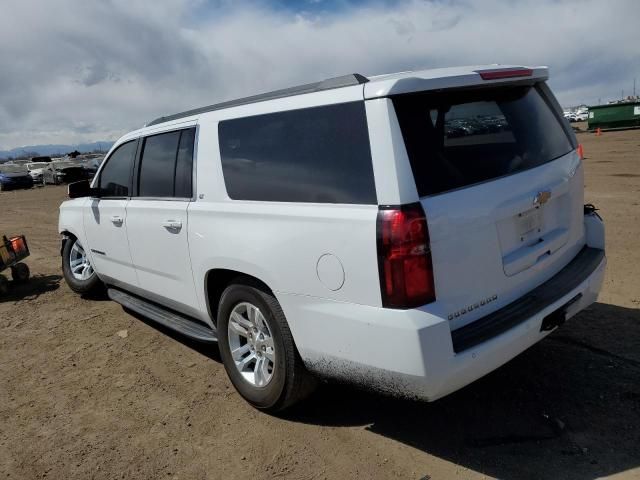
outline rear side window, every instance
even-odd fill
[[[411,164],[418,191],[421,196],[431,195],[512,174],[542,165],[570,152],[574,148],[561,122],[548,101],[536,86],[512,86],[506,87],[457,92],[446,92],[400,96],[393,98],[394,104]]]
[[[130,141],[118,147],[107,160],[101,172],[98,185],[101,192],[101,197],[124,197],[129,196],[130,192],[131,177],[133,169],[133,163],[136,149],[137,141]]]
[[[192,163],[195,132],[195,128],[186,130],[174,131],[151,136],[145,138],[140,162],[138,182],[138,196],[142,197],[179,198],[190,198],[192,194]]]
[[[219,139],[225,185],[230,198],[240,200],[364,204],[376,204],[376,197],[364,102],[349,103],[267,114],[223,121],[219,125]]]

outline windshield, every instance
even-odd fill
[[[431,195],[493,179],[536,167],[566,154],[574,148],[557,115],[536,86],[511,86],[507,87],[450,92],[429,93],[399,96],[393,99],[394,104],[420,196]]]

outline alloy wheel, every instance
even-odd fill
[[[94,273],[94,270],[86,253],[79,241],[76,241],[72,247],[70,253],[70,269],[73,276],[76,280],[85,281],[91,278]]]
[[[228,324],[228,340],[231,353],[235,366],[245,380],[253,386],[258,387],[265,387],[271,380],[274,374],[276,353],[271,331],[265,317],[258,307],[248,302],[241,302],[235,306],[231,312]]]

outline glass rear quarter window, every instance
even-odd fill
[[[395,97],[393,101],[420,196],[432,195],[512,174],[542,165],[572,151],[572,143],[555,111],[536,86],[511,86],[463,91],[416,94]]]
[[[224,180],[229,197],[238,200],[361,204],[376,204],[376,196],[364,102],[347,103],[280,112],[223,121],[219,122],[219,138]]]

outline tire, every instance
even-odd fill
[[[226,288],[221,297],[218,310],[217,325],[220,355],[230,380],[240,395],[253,406],[261,410],[273,413],[280,411],[301,400],[312,392],[316,384],[315,378],[307,371],[297,350],[283,311],[272,293],[265,291],[259,284],[245,283],[235,283]],[[257,307],[263,321],[257,320],[258,314],[253,314],[254,325],[262,325],[261,330],[255,330],[251,341],[247,335],[242,345],[242,334],[238,333],[237,325],[244,328],[251,323],[250,306]],[[267,380],[269,368],[262,370],[257,366],[261,357],[263,365],[271,365],[271,377]],[[236,363],[237,359],[248,364],[247,370],[242,373]],[[232,352],[232,343],[236,352],[245,350],[244,359],[237,354],[235,360]],[[244,362],[252,356],[254,360]],[[238,319],[238,314],[242,319],[242,323]],[[236,340],[240,339],[240,348]],[[264,337],[265,332],[271,336]],[[265,343],[259,339],[261,335]],[[235,320],[231,321],[232,313]]]
[[[8,293],[9,289],[9,283],[7,279],[4,275],[0,275],[0,296],[5,295]]]
[[[27,264],[23,263],[18,263],[11,268],[12,278],[14,282],[19,283],[24,283],[29,279],[30,275],[30,270]]]
[[[73,291],[80,294],[84,294],[97,293],[102,287],[100,280],[90,264],[89,260],[85,252],[86,267],[90,268],[90,272],[87,270],[78,271],[77,265],[73,265],[76,270],[74,274],[71,264],[72,255],[76,257],[79,251],[73,247],[77,246],[78,250],[85,251],[79,241],[75,238],[71,237],[65,243],[62,255],[62,265],[63,275],[66,282]]]

